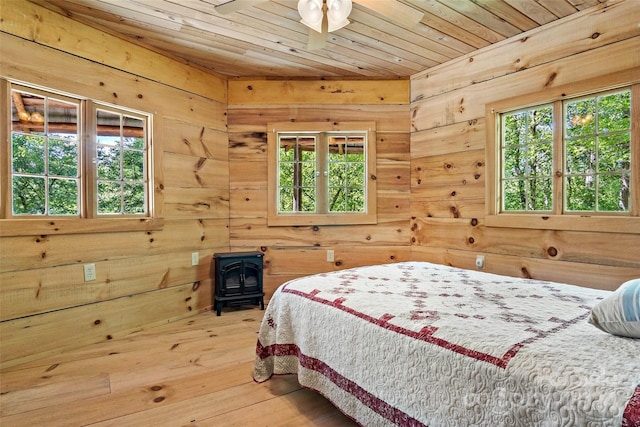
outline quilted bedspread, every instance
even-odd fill
[[[586,322],[590,309],[610,292],[550,282],[514,278],[420,262],[408,262],[358,268],[316,275],[290,281],[279,288],[270,300],[259,332],[253,378],[259,383],[279,374],[297,374],[301,385],[319,392],[362,426],[402,425],[407,426],[518,426],[640,426],[640,340],[611,336]]]

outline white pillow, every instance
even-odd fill
[[[613,293],[593,307],[588,322],[606,332],[616,335],[634,338],[640,338],[640,278],[630,280],[624,283]]]

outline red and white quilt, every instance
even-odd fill
[[[290,281],[277,290],[266,309],[257,343],[254,379],[262,383],[273,375],[296,374],[301,385],[320,392],[346,414],[363,426],[402,425],[406,426],[441,425],[540,426],[583,425],[640,426],[640,340],[617,337],[602,332],[586,322],[590,309],[610,292],[550,282],[514,278],[420,262],[407,262],[364,267],[316,275]]]

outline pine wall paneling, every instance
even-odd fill
[[[6,77],[106,102],[153,113],[153,145],[160,148],[155,157],[156,178],[155,191],[163,221],[160,229],[94,233],[90,227],[66,233],[65,225],[20,235],[20,231],[29,229],[23,223],[0,220],[0,333],[2,340],[0,355],[2,367],[79,346],[106,340],[194,314],[211,307],[210,267],[213,253],[229,250],[229,190],[228,143],[226,127],[226,81],[83,25],[27,2],[3,2],[0,23],[0,75]],[[83,267],[84,263],[95,263],[97,275],[96,281],[84,282]],[[191,252],[200,253],[199,265],[191,266]]]
[[[578,93],[595,84],[603,86],[640,81],[640,56],[633,53],[640,51],[640,10],[635,2],[627,1],[594,8],[484,49],[411,77],[411,217],[412,258],[475,269],[474,258],[480,254],[485,255],[486,271],[510,275],[560,281],[599,288],[614,289],[623,281],[640,275],[640,231],[608,233],[566,230],[487,227],[484,220],[486,210],[486,153],[487,133],[485,115],[486,105],[501,99],[545,91],[552,97],[560,97],[564,92]]]
[[[233,250],[262,250],[265,254],[265,290],[268,296],[284,281],[300,276],[370,264],[408,260],[410,256],[409,229],[410,166],[409,155],[409,82],[405,80],[379,81],[332,81],[258,80],[242,79],[229,82],[229,144],[231,204],[230,209],[230,243]],[[267,123],[284,121],[310,122],[375,121],[377,126],[376,145],[377,206],[378,224],[349,226],[331,225],[284,227],[267,227]],[[330,249],[335,251],[334,263],[326,262],[326,251]]]
[[[485,254],[487,271],[613,289],[624,279],[640,276],[640,234],[486,227],[486,105],[499,99],[546,90],[554,97],[568,88],[579,92],[582,82],[637,81],[640,75],[638,9],[632,0],[599,6],[412,76],[410,80],[286,80],[252,79],[226,80],[116,38],[25,1],[5,2],[0,10],[0,75],[124,106],[154,113],[154,144],[162,148],[154,166],[159,169],[155,192],[163,220],[161,228],[96,233],[78,227],[69,235],[63,226],[19,234],[26,226],[0,221],[0,358],[2,367],[117,336],[206,310],[211,304],[210,263],[214,252],[257,250],[265,252],[265,289],[268,297],[285,280],[309,274],[369,264],[417,259],[473,268],[476,254]],[[267,122],[296,121],[377,121],[377,226],[267,227]],[[84,283],[82,269],[84,263],[96,263],[97,281]],[[191,267],[191,252],[200,252],[200,265]],[[335,262],[325,262],[327,249],[335,250]]]

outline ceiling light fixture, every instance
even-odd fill
[[[352,9],[352,0],[326,0],[326,10],[323,0],[299,0],[298,5],[298,9],[299,13],[302,18],[300,22],[317,32],[322,34],[322,24],[325,14],[327,19],[327,31],[330,32],[337,30],[345,26],[349,23],[348,17]]]

